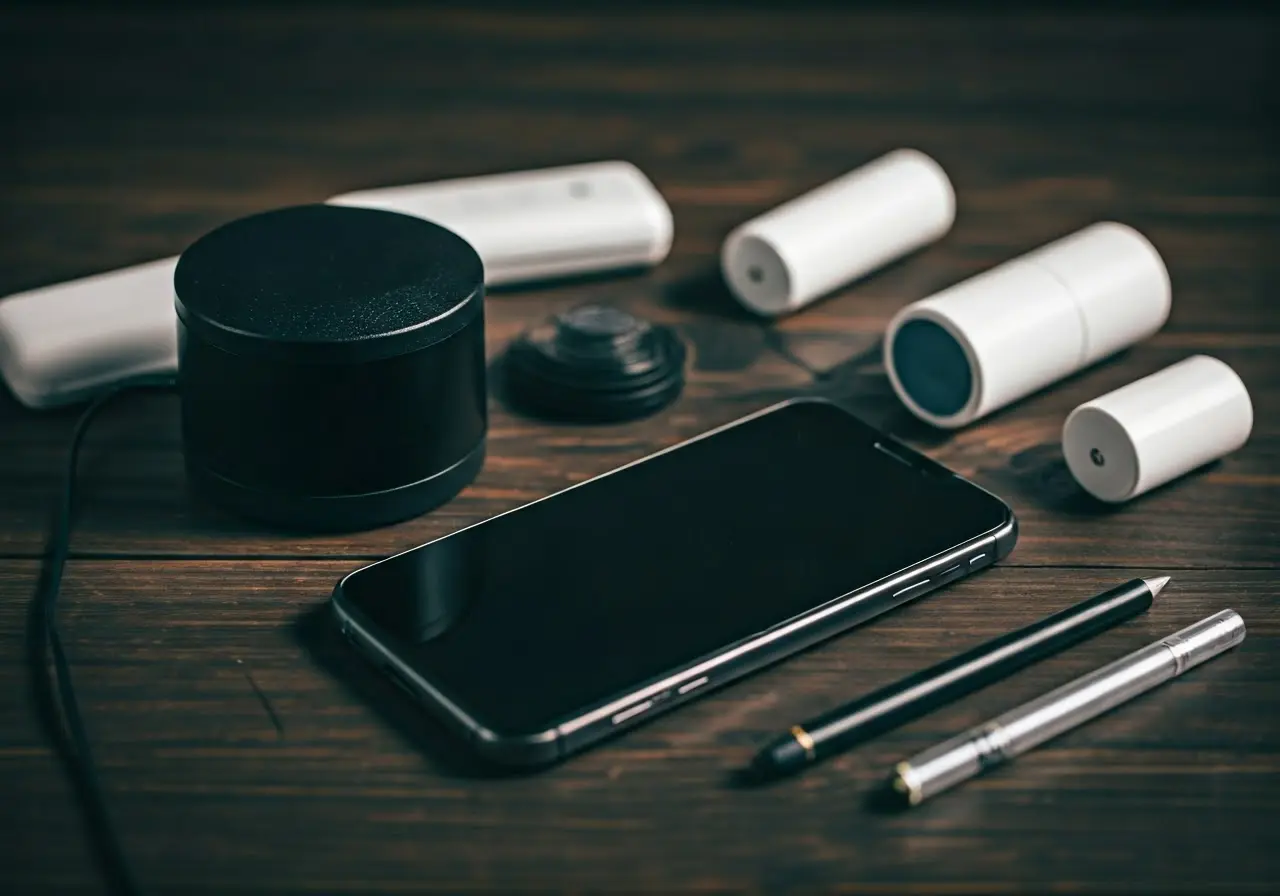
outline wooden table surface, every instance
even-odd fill
[[[884,892],[1272,889],[1280,882],[1280,183],[1278,21],[1241,14],[965,13],[708,7],[687,13],[631,11],[487,12],[243,6],[196,15],[147,8],[111,15],[33,7],[1,13],[0,294],[176,253],[209,228],[249,212],[365,187],[616,157],[638,163],[671,202],[677,229],[671,258],[648,274],[497,294],[488,299],[489,353],[544,316],[587,300],[608,301],[678,326],[693,350],[688,390],[675,406],[644,422],[598,427],[544,426],[493,404],[489,460],[474,486],[434,514],[367,533],[318,537],[287,536],[188,503],[174,396],[127,398],[94,428],[82,463],[84,489],[64,595],[63,621],[82,705],[124,845],[144,892],[367,892],[472,888],[496,890],[863,889]],[[1022,520],[1022,540],[1008,562],[535,776],[490,777],[333,641],[321,609],[336,578],[356,566],[537,498],[793,394],[827,394],[1009,500]],[[1144,231],[1166,258],[1175,291],[1171,320],[1153,339],[956,434],[913,423],[892,397],[877,350],[888,317],[904,304],[1100,218],[1122,220]],[[96,892],[101,886],[69,786],[37,724],[21,645],[74,411],[30,412],[5,395],[0,413],[0,892]],[[942,241],[787,320],[766,327],[736,310],[716,275],[719,243],[734,224],[900,145],[931,152],[955,181],[959,217]],[[780,727],[1140,573],[1175,577],[1149,614],[782,785],[748,793],[727,786],[726,774]],[[1121,508],[1105,509],[1077,490],[1060,460],[1059,426],[1074,405],[1200,351],[1228,361],[1249,386],[1257,414],[1250,443],[1228,458]],[[1240,610],[1250,629],[1243,648],[916,811],[886,815],[866,800],[893,762],[923,746],[1226,606]]]

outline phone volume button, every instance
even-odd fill
[[[925,579],[901,589],[893,594],[893,598],[910,598],[924,592],[930,584],[931,579]]]
[[[612,717],[612,724],[617,725],[622,723],[641,714],[651,708],[653,704],[653,700],[646,700],[619,712]]]
[[[705,675],[682,685],[676,690],[679,695],[684,695],[708,683],[709,677]]]

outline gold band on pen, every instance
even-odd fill
[[[797,742],[803,749],[808,760],[812,761],[816,758],[815,745],[813,740],[809,733],[799,726],[794,726],[789,730]]]

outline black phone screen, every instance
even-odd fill
[[[339,599],[386,645],[474,719],[502,736],[540,732],[626,691],[998,528],[1007,522],[1008,510],[997,498],[943,471],[924,472],[876,448],[885,437],[832,403],[799,400],[358,571],[341,583]]]

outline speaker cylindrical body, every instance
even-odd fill
[[[201,238],[182,255],[175,276],[183,434],[188,476],[197,492],[214,502],[271,523],[299,529],[356,529],[385,524],[424,512],[448,500],[473,479],[483,461],[487,423],[485,378],[482,264],[473,249],[457,235],[429,222],[390,212],[316,205],[278,210],[232,222]]]
[[[905,307],[891,321],[885,339],[886,366],[894,391],[914,415],[938,427],[961,427],[1156,332],[1168,318],[1171,302],[1170,282],[1163,261],[1145,237],[1126,225],[1106,222],[1091,226]]]
[[[748,309],[767,317],[796,311],[820,297],[947,233],[955,218],[955,197],[951,183],[938,163],[918,150],[902,149],[887,154],[739,226],[726,238],[721,255],[722,272],[731,291]]]

